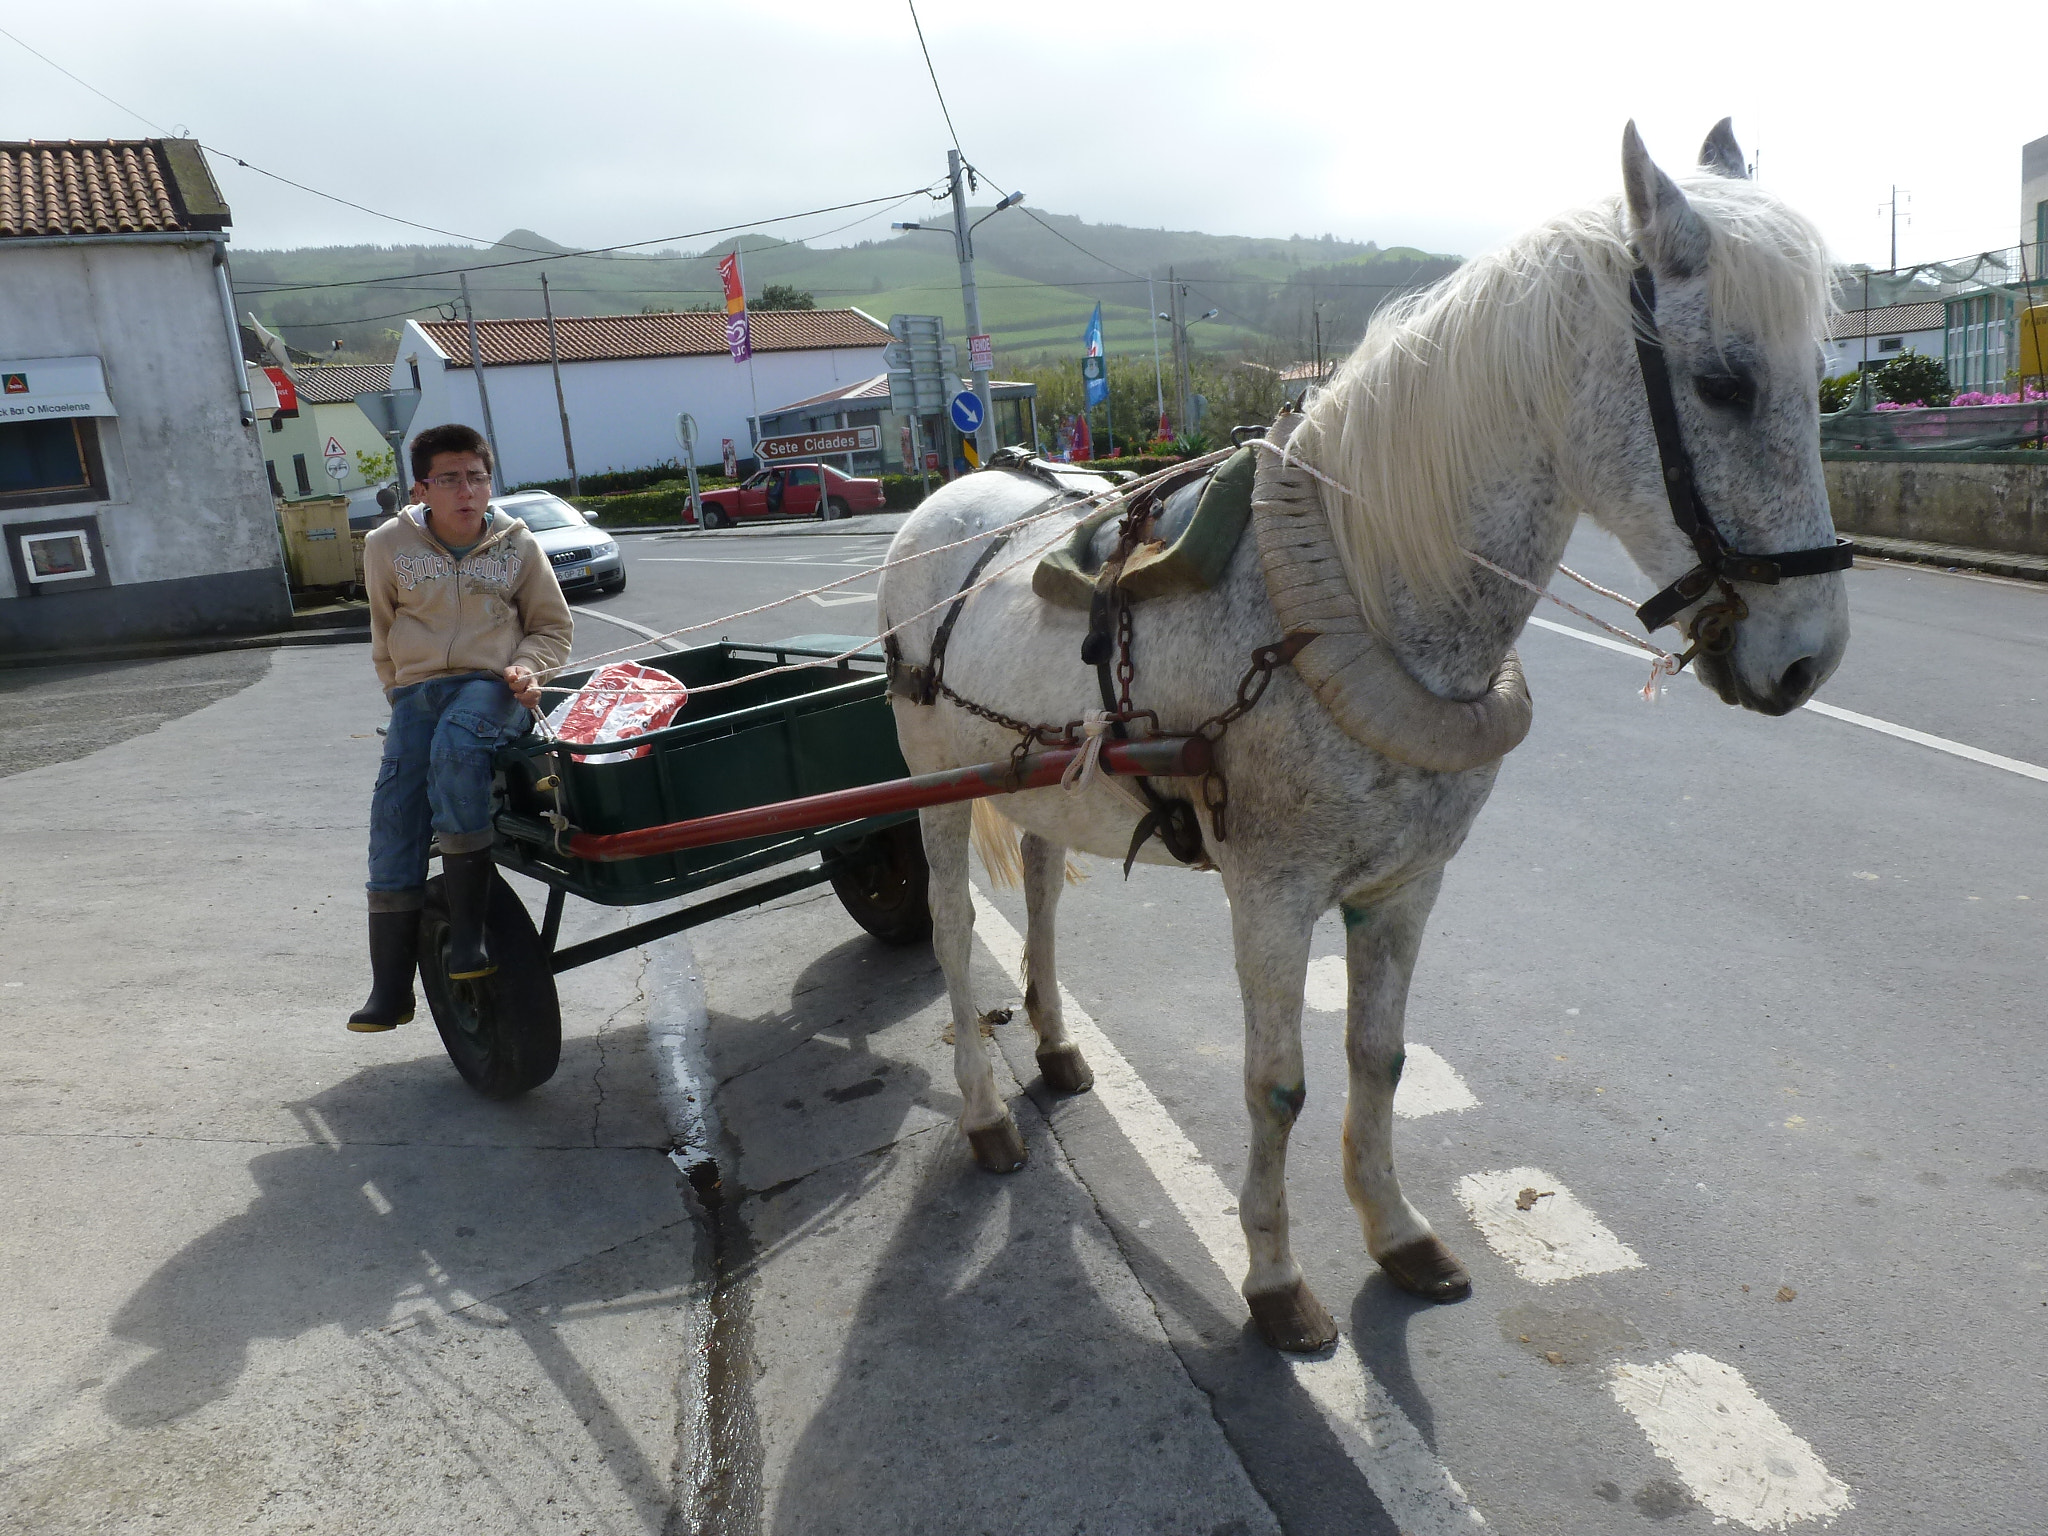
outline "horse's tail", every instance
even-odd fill
[[[972,801],[972,846],[980,858],[992,884],[1013,888],[1022,884],[1022,867],[1018,827],[987,798]],[[1064,876],[1066,884],[1079,884],[1086,876],[1069,856],[1065,863]]]

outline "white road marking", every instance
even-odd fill
[[[1738,1370],[1704,1355],[1687,1352],[1655,1364],[1616,1365],[1609,1384],[1613,1396],[1635,1418],[1658,1454],[1673,1466],[1693,1496],[1718,1522],[1731,1521],[1756,1531],[1782,1529],[1792,1523],[1835,1514],[1852,1506],[1850,1489],[1830,1473],[1815,1452],[1753,1390]]]
[[[717,557],[642,557],[635,563],[704,563],[786,567],[811,566],[830,568],[861,567],[869,562],[846,559],[834,560],[806,560],[798,558],[756,559]]]
[[[1464,1176],[1456,1187],[1458,1196],[1489,1245],[1527,1281],[1540,1285],[1582,1276],[1644,1267],[1643,1261],[1564,1186],[1540,1169],[1520,1167]],[[1527,1210],[1517,1208],[1521,1192],[1533,1189],[1539,1195]]]
[[[580,619],[586,617],[617,626],[652,640],[665,639],[663,632],[595,608],[581,607],[572,610],[572,617]]]
[[[819,606],[828,608],[852,604],[877,602],[877,594],[870,592],[841,592],[811,594],[809,600]]]
[[[1331,955],[1312,959],[1307,970],[1304,1001],[1308,1008],[1319,1011],[1342,1013],[1346,1011],[1348,1002],[1348,977],[1346,956]]]
[[[1448,1061],[1427,1045],[1408,1041],[1403,1072],[1395,1093],[1392,1111],[1402,1118],[1413,1119],[1476,1107],[1480,1102]]]
[[[1323,1358],[1284,1357],[1397,1527],[1409,1536],[1462,1533],[1487,1524],[1457,1482],[1345,1338]],[[1095,1073],[1094,1091],[1224,1275],[1235,1278],[1245,1264],[1243,1233],[1236,1217],[1237,1200],[1113,1043],[1063,987],[1062,1000],[1067,1027]],[[977,889],[973,893],[977,935],[1013,983],[1022,987],[1022,939],[1008,921]]]
[[[1996,754],[1962,743],[1812,699],[1803,708],[1818,714],[2041,782],[2048,782],[2048,768]],[[1646,662],[1648,654],[1606,636],[1597,635],[1538,617],[1531,617],[1530,624]]]

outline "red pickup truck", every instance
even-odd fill
[[[884,490],[879,479],[852,477],[823,464],[778,465],[761,471],[737,486],[702,492],[702,525],[708,529],[722,528],[744,519],[811,517],[837,519],[885,508]],[[821,475],[823,479],[823,500],[821,505]]]

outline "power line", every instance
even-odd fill
[[[151,127],[164,137],[177,137],[152,120],[108,95],[24,41],[20,37],[4,28],[0,28],[0,33],[46,64],[119,110]]]
[[[906,0],[925,61],[948,130],[956,149],[964,160],[965,156],[958,137],[923,34],[921,24],[916,12],[914,0]]]

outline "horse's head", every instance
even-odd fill
[[[1667,483],[1684,472],[1659,448],[1652,407],[1656,359],[1635,345],[1644,336],[1660,342],[1677,434],[1712,531],[1726,549],[1748,557],[1810,552],[1819,566],[1835,540],[1818,446],[1818,338],[1828,301],[1828,265],[1823,243],[1814,226],[1747,180],[1742,156],[1726,119],[1706,139],[1697,174],[1682,188],[1653,163],[1631,123],[1624,135],[1624,219],[1635,253],[1654,281],[1654,327],[1637,320],[1624,367],[1603,404],[1627,421],[1626,479],[1600,515],[1652,580],[1669,584],[1694,575],[1673,622],[1702,643],[1695,664],[1700,679],[1728,702],[1777,716],[1803,704],[1840,663],[1849,628],[1844,580],[1838,569],[1763,581],[1706,579],[1699,540],[1682,530]]]

